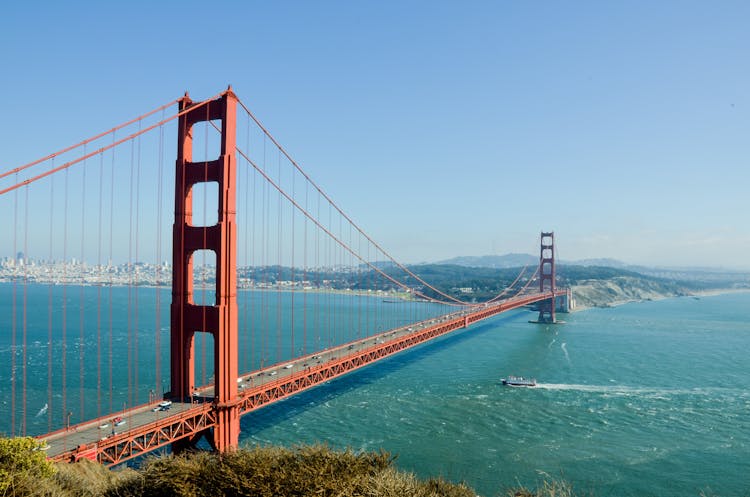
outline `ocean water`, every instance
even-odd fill
[[[9,283],[0,283],[0,434],[37,435],[65,427],[70,414],[70,423],[75,424],[149,402],[169,389],[170,288],[110,287]],[[241,290],[238,295],[239,370],[243,373],[274,364],[284,363],[301,356],[455,310],[447,306],[348,293],[301,293]],[[213,338],[207,333],[197,333],[195,340],[195,379],[197,386],[213,382]],[[195,299],[208,298],[210,293],[198,289]]]
[[[424,477],[439,476],[469,484],[483,496],[493,496],[518,483],[533,486],[547,478],[564,478],[578,491],[600,496],[750,495],[750,325],[747,320],[750,293],[696,298],[685,298],[631,304],[609,309],[593,309],[562,316],[566,323],[554,326],[530,325],[527,310],[504,315],[454,335],[403,354],[302,395],[243,417],[241,442],[247,446],[277,444],[289,446],[321,442],[361,450],[385,449],[398,456],[396,466]],[[500,378],[509,374],[533,375],[541,384],[536,388],[502,387]]]
[[[750,293],[636,303],[608,309],[592,309],[561,316],[567,323],[554,326],[528,324],[534,315],[524,310],[510,312],[417,348],[241,418],[243,446],[327,443],[333,447],[388,451],[397,456],[396,466],[424,477],[439,476],[471,485],[480,495],[493,496],[518,483],[533,486],[547,478],[564,478],[578,491],[604,496],[750,495],[750,325],[747,320]],[[23,356],[20,350],[23,290],[4,283],[0,289],[0,432],[37,434],[64,426],[66,412],[73,412],[71,422],[148,400],[149,392],[168,382],[169,290],[160,290],[161,307],[155,305],[156,290],[119,288],[27,286],[26,414],[21,413]],[[435,306],[402,306],[373,299],[337,295],[320,301],[321,309],[304,312],[298,306],[315,304],[313,295],[306,303],[288,294],[245,292],[240,297],[241,370],[292,357],[300,346],[308,350],[353,338],[344,328],[367,334],[443,311]],[[537,377],[537,388],[502,387],[500,378],[512,374]],[[210,344],[195,346],[200,370],[210,369]],[[65,349],[66,363],[47,368],[47,356],[60,357]],[[263,328],[272,330],[266,338],[241,336]],[[62,314],[66,314],[66,346],[60,345]],[[113,352],[111,396],[108,357],[110,341]],[[296,330],[294,346],[285,332],[293,322]],[[303,333],[318,321],[323,333]],[[11,314],[14,291],[17,308],[15,326]],[[67,398],[59,394],[65,377]],[[161,375],[156,376],[155,362],[158,355]],[[8,334],[16,329],[15,347]],[[59,307],[64,292],[67,308]]]

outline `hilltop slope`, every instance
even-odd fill
[[[592,307],[606,307],[635,301],[656,300],[664,298],[691,295],[696,292],[676,282],[660,281],[634,276],[618,276],[614,278],[583,280],[571,285],[575,303],[575,310],[580,310]]]

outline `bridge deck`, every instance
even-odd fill
[[[290,361],[240,375],[238,379],[238,404],[241,415],[295,394],[414,346],[495,315],[549,298],[549,294],[531,294],[464,310],[405,326]],[[173,402],[167,410],[158,410],[158,401],[50,433],[39,438],[47,442],[49,457],[55,460],[77,460],[84,457],[112,466],[187,437],[195,437],[216,423],[214,410],[212,386],[200,390],[191,403]],[[113,421],[117,416],[125,422],[116,427]],[[556,291],[556,296],[565,296],[566,290]]]

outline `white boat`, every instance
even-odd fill
[[[536,379],[532,378],[527,378],[520,376],[509,376],[501,380],[503,385],[512,386],[517,386],[532,387],[536,386]]]

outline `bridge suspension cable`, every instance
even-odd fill
[[[396,266],[410,276],[448,301],[460,305],[473,305],[472,303],[466,302],[456,298],[443,292],[424,280],[404,265],[399,262],[389,253],[378,244],[333,201],[322,189],[301,167],[265,127],[249,108],[238,98],[238,104],[256,124],[293,166],[305,179],[309,184],[313,186],[324,199],[353,227],[370,243],[386,257]],[[431,301],[443,303],[449,303],[435,299],[423,295],[423,297]],[[380,270],[379,272],[395,283],[397,282]],[[408,287],[407,285],[399,282],[399,286]]]
[[[39,430],[38,424],[45,419],[48,432],[74,421],[113,412],[122,399],[129,405],[144,401],[144,386],[140,369],[145,350],[140,343],[144,334],[143,293],[140,270],[144,244],[144,225],[161,226],[163,196],[164,128],[181,114],[166,116],[165,110],[176,103],[172,101],[133,119],[42,158],[0,173],[0,203],[9,200],[15,204],[12,230],[14,242],[12,257],[0,258],[0,281],[12,281],[8,304],[11,308],[9,392],[9,426],[3,424],[0,430],[19,435]],[[150,340],[155,342],[156,381],[148,380],[150,391],[161,393],[160,296],[163,277],[161,264],[156,264],[155,292],[157,305]],[[144,202],[154,206],[154,199],[144,199],[144,184],[154,191],[156,223],[148,222]],[[131,271],[127,281],[116,273],[118,266],[112,262],[122,254],[127,249],[126,266]],[[143,175],[146,146],[152,154],[147,163],[159,164],[156,174]],[[147,237],[156,240],[156,261],[161,260],[161,229],[155,229]],[[129,370],[122,376],[128,388],[123,396],[116,376],[121,365]],[[123,308],[116,286],[124,283],[128,298]],[[46,286],[44,299],[47,312],[38,312],[41,285]],[[126,323],[126,343],[117,344],[120,323]],[[158,134],[158,146],[143,139],[150,132]],[[42,370],[30,369],[41,361],[47,366]],[[30,403],[38,405],[38,411],[27,411]],[[45,181],[48,189],[33,186]],[[4,378],[6,367],[1,367],[0,378]],[[104,159],[111,153],[111,164]]]
[[[524,274],[525,268],[521,270],[513,283],[494,297],[485,302],[476,303],[463,301],[439,290],[399,262],[387,252],[359,227],[322,189],[300,166],[242,101],[238,98],[238,103],[248,116],[262,132],[263,136],[264,158],[266,153],[265,148],[265,140],[269,139],[279,152],[279,169],[282,154],[292,166],[315,191],[353,228],[389,260],[406,274],[445,299],[436,299],[414,289],[412,293],[426,301],[448,305],[469,306],[476,306],[494,302],[507,293]],[[315,216],[301,207],[297,201],[278,184],[274,183],[267,171],[265,166],[260,166],[250,159],[249,155],[238,146],[237,151],[246,161],[264,177],[265,181],[269,183],[308,219],[315,221]],[[355,256],[373,270],[396,285],[406,290],[412,291],[411,287],[407,284],[386,273],[383,269],[372,264],[338,238],[330,230],[325,233],[354,257]],[[215,131],[220,132],[216,122],[208,121]],[[318,221],[318,227],[323,228],[322,224]]]
[[[167,394],[168,368],[169,298],[162,294],[172,275],[164,256],[175,248],[169,235],[171,192],[171,152],[164,142],[177,133],[177,118],[205,108],[205,123],[192,123],[193,159],[189,162],[196,180],[188,195],[192,196],[189,229],[199,232],[205,246],[213,234],[216,186],[209,180],[208,169],[214,162],[216,121],[210,119],[208,103],[225,92],[172,114],[167,109],[175,100],[104,132],[0,175],[0,212],[12,212],[12,257],[0,261],[0,281],[9,281],[0,290],[11,311],[0,313],[0,325],[11,329],[8,337],[0,337],[0,351],[10,353],[9,361],[0,360],[0,397],[10,397],[10,420],[0,420],[0,430],[15,434],[67,431],[70,426],[90,419],[114,429],[112,420],[154,403]],[[244,146],[236,145],[237,167],[237,199],[238,261],[239,344],[238,349],[242,385],[263,375],[283,375],[288,365],[313,364],[320,351],[358,346],[368,340],[374,348],[390,333],[420,324],[426,330],[436,317],[452,316],[451,330],[469,323],[455,321],[476,306],[437,289],[414,269],[399,263],[356,224],[301,168],[240,100],[244,111]],[[194,286],[191,298],[194,305],[213,303],[216,276],[215,257],[209,249],[192,253],[189,263]],[[211,387],[213,337],[199,329],[190,343],[196,351],[195,384],[203,390]],[[513,282],[487,302],[498,303],[524,279],[528,268],[523,268]],[[528,289],[536,274],[515,295]]]
[[[6,187],[0,190],[1,195],[49,176],[118,146],[131,141],[136,138],[176,119],[188,111],[184,110],[168,117],[119,139],[88,153],[85,152],[81,155],[60,165]],[[143,118],[148,117],[174,104],[178,100],[173,101],[158,108],[148,112],[137,118],[128,121],[111,129],[84,140],[75,145],[62,149],[47,156],[0,174],[0,180],[14,173],[22,171],[56,157],[109,135],[115,136],[116,131],[128,126],[141,122]]]

